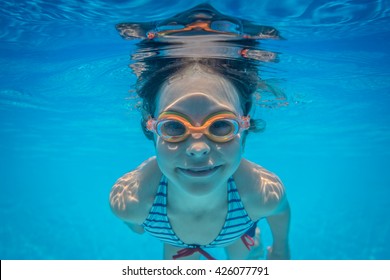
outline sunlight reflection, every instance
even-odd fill
[[[284,198],[284,189],[282,183],[278,177],[276,175],[271,172],[267,170],[262,168],[260,169],[256,169],[254,168],[252,172],[257,173],[261,181],[260,187],[261,189],[262,196],[264,200],[263,202],[266,203],[273,200],[274,201],[279,201],[283,196]]]

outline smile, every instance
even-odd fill
[[[183,168],[177,168],[184,174],[193,177],[203,177],[211,175],[215,173],[221,166],[204,166],[206,167],[201,167]]]

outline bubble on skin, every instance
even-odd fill
[[[160,137],[158,136],[157,138],[156,145],[166,146],[167,149],[171,151],[175,151],[177,150],[179,145],[178,144],[180,143],[172,143],[165,141]]]
[[[170,143],[171,144],[167,144],[168,149],[171,151],[176,151],[178,148],[178,144],[174,144]]]

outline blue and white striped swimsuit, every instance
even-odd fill
[[[148,216],[143,224],[145,230],[162,241],[181,248],[202,248],[223,247],[237,239],[245,235],[248,230],[252,229],[256,226],[255,222],[251,220],[243,205],[235,184],[233,177],[229,178],[227,191],[228,203],[228,210],[224,225],[215,240],[206,245],[186,244],[177,237],[170,224],[167,215],[167,178],[163,175],[161,179],[155,199]]]

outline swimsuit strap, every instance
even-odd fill
[[[248,250],[251,250],[251,247],[255,245],[255,242],[253,238],[248,234],[245,234],[241,236],[241,239],[244,244]]]
[[[193,248],[185,248],[178,251],[176,255],[172,256],[175,261],[176,259],[184,257],[193,255],[194,253],[198,252],[203,255],[206,259],[211,260],[216,260],[215,258],[211,256],[211,255],[201,248],[200,247],[197,247]]]

